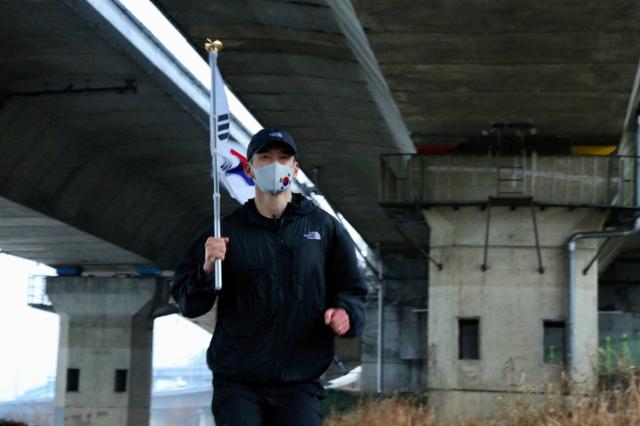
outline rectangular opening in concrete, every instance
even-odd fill
[[[66,392],[79,392],[79,381],[80,369],[74,368],[67,368],[66,387]]]
[[[114,391],[119,393],[126,392],[127,386],[127,369],[116,369],[115,372],[115,380]]]
[[[459,352],[459,359],[464,360],[480,360],[480,346],[479,325],[480,321],[479,318],[459,318],[459,332],[458,336]]]
[[[543,358],[545,364],[561,364],[565,362],[565,322],[557,320],[543,320],[544,334],[543,349],[544,347]]]

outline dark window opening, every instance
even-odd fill
[[[565,325],[564,321],[544,321],[544,340],[543,344],[544,350],[543,359],[545,364],[561,364],[565,362]]]
[[[127,384],[127,369],[116,369],[115,372],[115,382],[114,391],[117,392],[126,392]]]
[[[479,326],[479,319],[459,319],[459,359],[464,360],[480,360],[480,349]]]
[[[80,369],[74,368],[67,368],[66,389],[67,392],[79,392],[79,379]]]

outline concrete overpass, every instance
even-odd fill
[[[558,5],[531,3],[515,8],[506,1],[488,9],[469,10],[460,2],[418,8],[412,3],[354,1],[355,10],[340,1],[270,2],[267,8],[253,1],[189,2],[162,0],[156,2],[201,52],[201,40],[214,33],[225,39],[227,47],[220,66],[230,86],[263,123],[290,128],[301,144],[303,167],[371,245],[377,242],[402,251],[406,245],[379,206],[371,182],[377,182],[379,153],[414,152],[413,144],[454,144],[481,150],[494,138],[481,135],[495,122],[531,122],[538,131],[528,142],[539,150],[568,151],[570,144],[619,144],[638,59],[636,6],[618,2]],[[186,244],[210,220],[209,171],[203,111],[162,72],[156,68],[84,1],[29,3],[2,1],[3,16],[11,16],[2,32],[6,51],[2,61],[2,127],[0,196],[4,199],[2,250],[53,265],[153,265],[170,270]],[[77,234],[71,240],[48,228],[50,218]],[[40,25],[32,25],[34,13],[41,17]],[[235,204],[226,198],[226,211]],[[79,241],[78,230],[88,239]]]
[[[301,145],[301,165],[370,244],[380,243],[388,269],[385,341],[389,388],[426,387],[426,329],[435,327],[425,313],[428,298],[448,298],[447,294],[426,294],[425,277],[434,273],[400,232],[378,202],[379,154],[447,149],[462,155],[491,152],[518,153],[523,130],[525,150],[550,155],[567,155],[574,145],[614,145],[631,154],[638,95],[634,84],[640,52],[638,37],[640,6],[630,2],[499,2],[477,5],[456,1],[423,5],[413,1],[256,1],[154,0],[200,53],[202,40],[213,35],[224,40],[227,48],[220,59],[220,68],[231,87],[264,125],[288,127]],[[138,52],[84,0],[49,0],[35,3],[1,0],[0,13],[10,18],[0,32],[5,53],[0,60],[0,194],[1,204],[0,249],[55,266],[72,265],[92,270],[129,270],[133,266],[154,266],[170,270],[187,243],[210,221],[210,186],[206,120],[193,95],[204,90],[193,81],[185,93],[171,76],[187,77],[169,58],[162,68]],[[549,224],[566,230],[602,224],[604,218],[594,215],[550,220]],[[465,212],[452,227],[473,223],[474,250],[480,248],[484,220]],[[565,314],[561,307],[562,279],[545,279],[544,286],[556,286],[553,295],[555,322]],[[555,273],[561,270],[559,237],[546,240]],[[365,341],[366,363],[375,364],[375,327],[370,327]],[[430,246],[466,265],[454,245]],[[465,392],[487,385],[476,377],[460,384]],[[506,248],[529,249],[531,243],[515,242],[504,233]],[[430,226],[448,223],[448,210],[439,217],[426,215]],[[525,219],[501,216],[518,233]],[[584,285],[591,293],[598,280],[591,275]],[[450,289],[460,286],[440,278],[435,281]],[[483,280],[493,286],[504,276]],[[495,311],[491,297],[484,308]],[[447,343],[452,336],[436,335]],[[589,246],[584,257],[597,249]],[[227,198],[225,210],[234,207]],[[496,149],[498,133],[503,139]]]
[[[121,265],[152,265],[170,270],[184,246],[210,218],[207,130],[202,123],[205,114],[162,71],[156,68],[85,2],[68,3],[57,1],[34,3],[3,1],[0,5],[2,15],[8,17],[2,31],[4,53],[1,65],[2,125],[0,197],[4,198],[3,223],[0,244],[5,251],[54,266],[71,265],[117,269]],[[70,245],[68,235],[77,238]],[[227,200],[227,210],[233,205]]]
[[[416,7],[412,1],[362,1],[353,3],[390,89],[415,142],[429,144],[448,142],[471,144],[483,144],[482,130],[488,129],[491,122],[532,122],[539,131],[530,141],[539,150],[566,151],[569,144],[618,144],[639,59],[638,36],[640,7],[632,2],[603,1],[566,2],[561,5],[552,1],[498,2],[470,4],[462,1],[438,2],[427,7]]]
[[[161,70],[138,52],[85,1],[53,1],[37,3],[2,1],[3,16],[11,16],[1,33],[6,51],[2,61],[3,125],[0,197],[30,210],[19,214],[15,208],[2,220],[9,231],[1,236],[2,250],[53,265],[78,265],[87,268],[109,265],[153,265],[170,270],[186,245],[211,218],[210,187],[206,121],[205,113]],[[221,69],[233,88],[262,122],[289,128],[301,143],[303,168],[309,172],[317,167],[323,190],[369,242],[400,242],[378,204],[375,192],[366,190],[377,177],[376,160],[381,152],[412,152],[412,144],[369,50],[359,62],[359,48],[367,47],[362,33],[348,37],[342,34],[340,24],[354,32],[359,29],[353,15],[339,21],[328,8],[317,4],[310,8],[276,3],[268,10],[273,19],[289,20],[289,13],[297,14],[301,27],[287,35],[298,51],[283,50],[276,59],[268,49],[241,47],[230,29],[236,19],[251,20],[256,7],[221,2],[211,14],[200,18],[214,26],[219,18],[228,23],[212,32],[227,36],[228,55],[222,55]],[[36,213],[98,238],[68,247],[64,239],[40,238],[47,225],[24,227],[19,220]],[[362,166],[344,170],[356,152]],[[113,245],[129,253],[126,259],[111,252]],[[272,31],[273,23],[267,22],[255,31]],[[263,38],[269,44],[287,43],[280,34],[273,43]],[[201,48],[200,33],[193,37],[199,52]],[[307,44],[295,39],[306,32]],[[226,197],[226,212],[235,204]],[[193,82],[192,91],[204,90]],[[34,25],[34,14],[41,19]]]

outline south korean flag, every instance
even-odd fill
[[[231,116],[226,98],[224,82],[218,69],[216,69],[214,81],[216,120],[216,147],[211,146],[211,155],[217,155],[218,161],[218,170],[220,181],[231,196],[240,203],[243,204],[255,195],[254,184],[252,180],[245,175],[242,164],[246,163],[246,147],[231,138]]]

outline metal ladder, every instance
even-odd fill
[[[488,261],[488,251],[490,240],[491,212],[492,207],[503,206],[509,206],[513,211],[518,207],[529,207],[531,214],[533,226],[535,245],[537,253],[538,263],[538,272],[542,274],[545,270],[542,261],[537,219],[534,200],[532,195],[526,193],[525,176],[527,158],[524,153],[509,165],[501,164],[501,157],[496,155],[497,187],[497,196],[493,197],[489,196],[486,208],[486,222],[484,252],[483,262],[481,268],[482,272],[489,270]],[[507,158],[512,159],[515,157],[508,157]]]
[[[524,154],[518,157],[506,157],[509,159],[516,159],[512,164],[505,165],[503,158],[505,157],[496,156],[497,190],[497,196],[521,196],[525,195],[525,171],[527,159],[526,154]]]
[[[535,208],[535,204],[532,196],[522,196],[520,197],[511,196],[507,197],[489,197],[486,209],[486,219],[485,238],[483,262],[480,269],[485,272],[489,269],[488,260],[488,251],[490,240],[491,208],[495,206],[509,206],[514,211],[518,206],[529,207],[531,212],[533,226],[535,245],[537,254],[538,266],[538,273],[543,274],[545,270],[542,259],[536,213]]]

